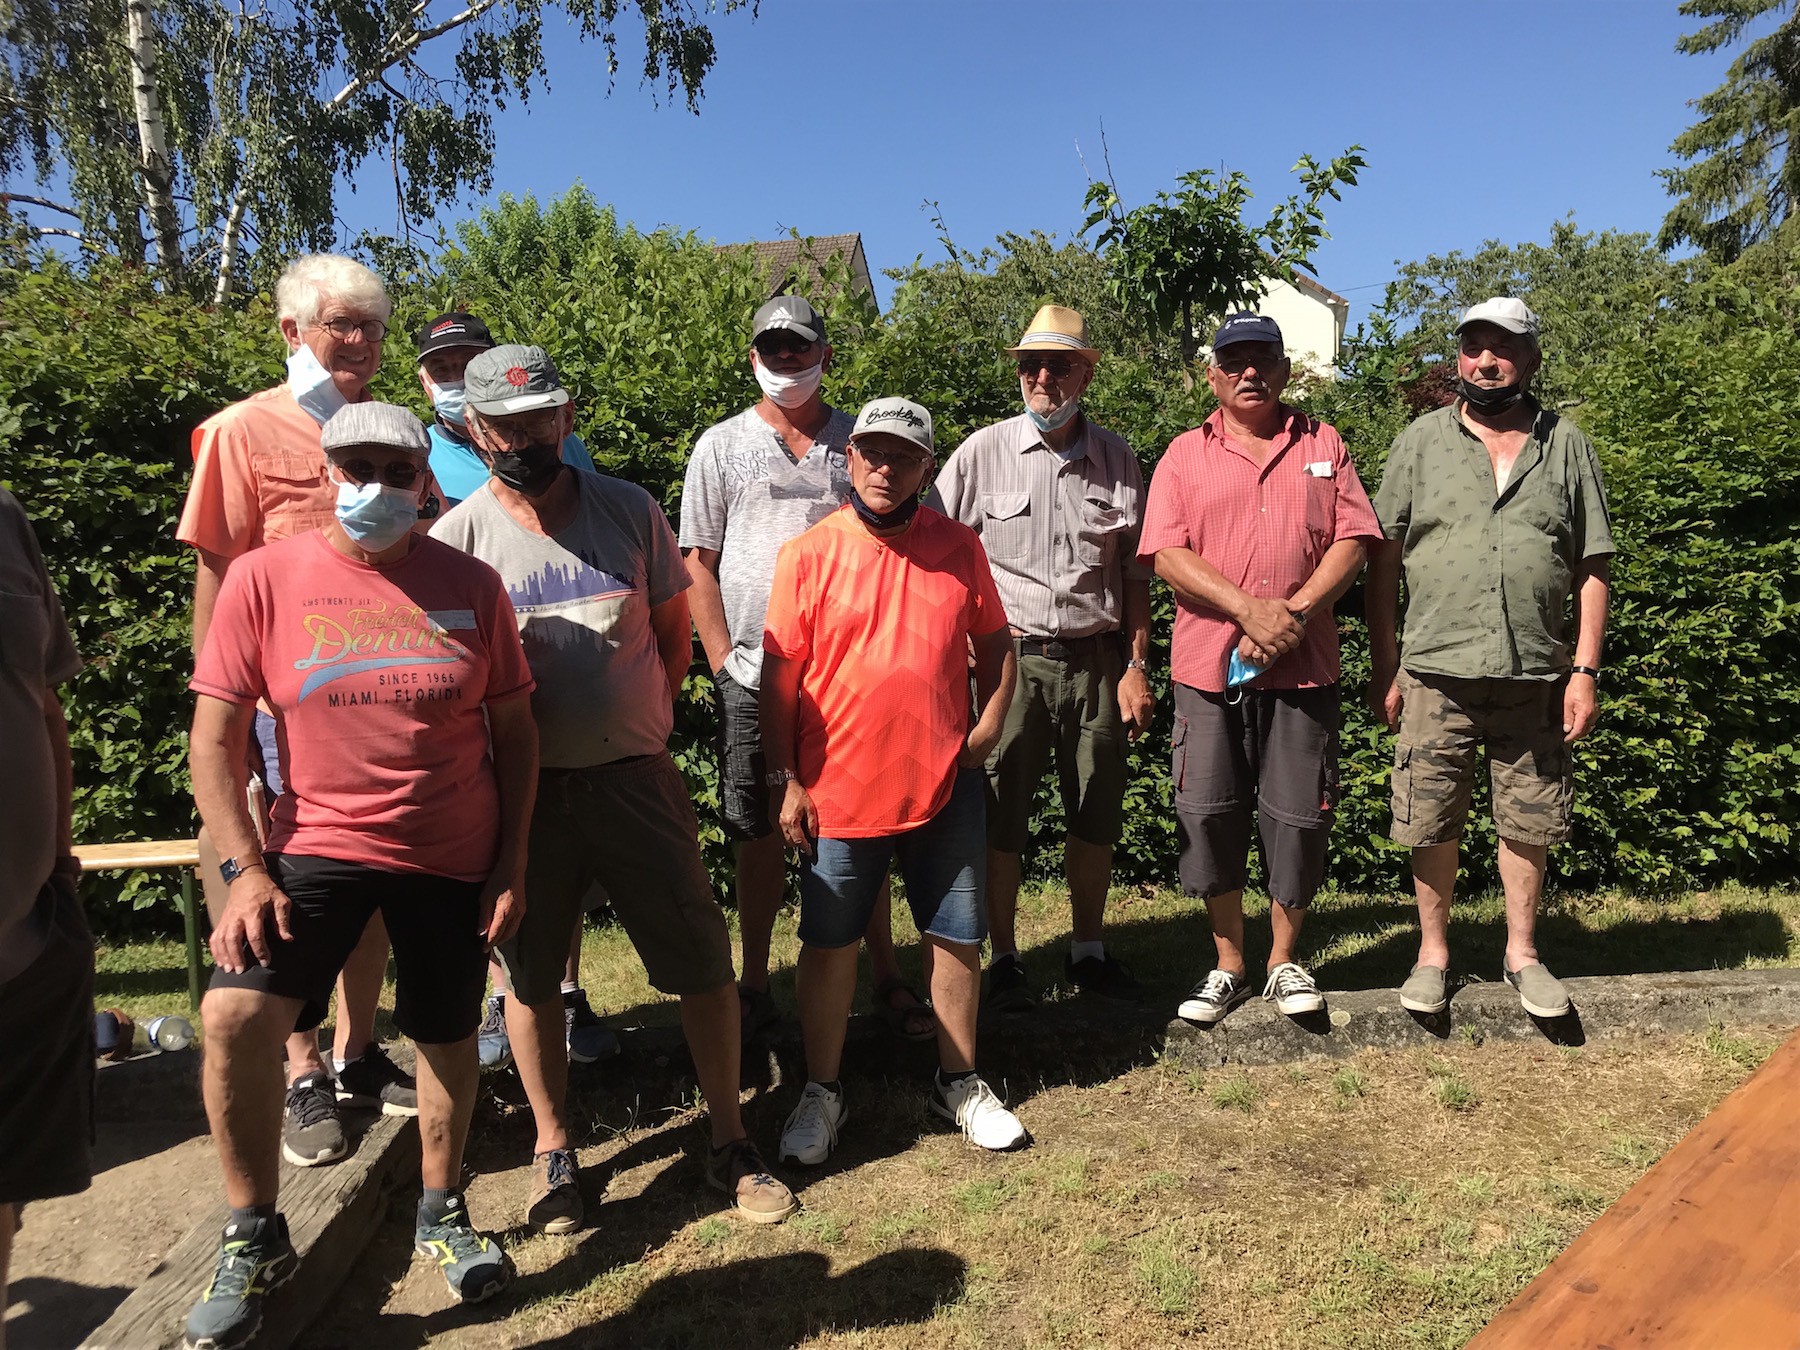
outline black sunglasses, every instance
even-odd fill
[[[418,465],[404,460],[393,460],[383,465],[379,471],[380,480],[387,485],[399,489],[414,487],[422,471]],[[339,463],[340,470],[358,485],[364,485],[376,479],[378,471],[370,461],[358,459]]]
[[[759,335],[752,344],[760,354],[766,357],[788,354],[805,356],[815,348],[816,343],[789,333],[772,332]]]
[[[1072,368],[1071,358],[1060,356],[1037,356],[1021,355],[1016,362],[1019,376],[1028,377],[1034,374],[1040,369],[1047,371],[1051,377],[1059,380],[1068,376]]]

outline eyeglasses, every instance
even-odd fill
[[[817,343],[799,337],[790,333],[773,332],[760,335],[753,341],[753,345],[759,354],[766,358],[786,354],[803,356],[811,353]]]
[[[906,452],[864,448],[860,445],[853,447],[871,469],[920,470],[931,462],[930,457]]]
[[[1017,361],[1017,372],[1022,377],[1029,378],[1041,369],[1057,380],[1067,377],[1073,367],[1072,359],[1062,356],[1041,356],[1021,355]]]
[[[1286,361],[1286,356],[1269,356],[1227,355],[1217,357],[1215,368],[1234,380],[1241,378],[1247,370],[1254,368],[1260,372],[1272,370]]]
[[[493,416],[478,414],[478,429],[494,440],[510,444],[520,439],[541,443],[556,439],[560,424],[561,408],[551,408],[530,413]]]
[[[343,474],[359,486],[368,484],[378,476],[383,483],[398,489],[412,488],[420,478],[421,470],[417,464],[406,460],[390,460],[378,469],[369,460],[357,459],[339,463],[338,467]]]
[[[359,321],[340,316],[313,326],[323,329],[340,341],[348,341],[358,333],[367,342],[372,344],[383,341],[389,330],[389,326],[381,320],[369,320]]]

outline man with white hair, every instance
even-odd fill
[[[289,351],[286,381],[233,404],[201,423],[193,435],[194,472],[176,536],[197,551],[192,649],[200,655],[225,572],[233,560],[265,544],[316,530],[332,521],[337,491],[328,478],[319,429],[340,407],[368,400],[367,386],[377,372],[392,306],[379,276],[348,257],[322,254],[296,256],[275,285],[279,327]],[[284,1119],[283,1151],[290,1164],[307,1166],[336,1161],[348,1153],[348,1140],[337,1114],[339,1099],[379,1107],[388,1114],[417,1114],[415,1087],[374,1042],[374,1016],[387,962],[388,942],[378,913],[344,967],[339,986],[332,1070],[323,1063],[314,1029],[296,1030],[286,1046],[290,1084]],[[258,709],[252,734],[251,767],[265,785],[270,807],[284,788],[276,722],[266,709]],[[228,880],[204,830],[202,871],[209,911],[219,913]],[[419,511],[426,525],[441,511],[436,486],[427,474]]]
[[[1403,430],[1392,447],[1375,503],[1386,537],[1370,561],[1367,606],[1373,666],[1369,695],[1374,713],[1398,732],[1392,787],[1394,840],[1410,847],[1422,933],[1418,960],[1401,990],[1402,1006],[1426,1014],[1448,1007],[1448,918],[1459,862],[1459,838],[1470,809],[1478,748],[1487,752],[1507,927],[1502,973],[1529,1014],[1554,1019],[1572,1009],[1566,990],[1538,958],[1535,924],[1551,844],[1568,839],[1572,821],[1571,745],[1594,727],[1613,542],[1598,459],[1592,441],[1528,392],[1541,363],[1538,317],[1517,298],[1493,297],[1469,308],[1458,326],[1458,396],[1451,405],[1428,413]],[[1401,573],[1406,580],[1404,654],[1395,628]]]

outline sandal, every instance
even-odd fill
[[[935,1039],[938,1025],[934,1009],[903,978],[896,978],[878,983],[874,992],[874,1009],[892,1033],[908,1041],[922,1042]],[[907,1001],[897,1004],[894,997],[903,993]]]

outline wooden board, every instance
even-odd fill
[[[358,1122],[367,1122],[350,1156],[339,1163],[302,1170],[282,1163],[280,1208],[302,1262],[298,1274],[265,1301],[262,1330],[254,1342],[258,1350],[287,1350],[325,1307],[381,1223],[390,1187],[418,1184],[419,1141],[414,1119],[347,1112],[343,1118],[355,1137]],[[187,1311],[200,1295],[213,1271],[221,1230],[230,1215],[222,1203],[187,1234],[102,1325],[83,1342],[83,1350],[173,1350],[182,1345]]]
[[[75,846],[74,853],[81,863],[83,871],[145,869],[198,866],[199,856],[196,840],[146,841]]]
[[[1689,1133],[1492,1321],[1465,1350],[1800,1350],[1800,1033],[1796,1033],[1746,1082]]]

